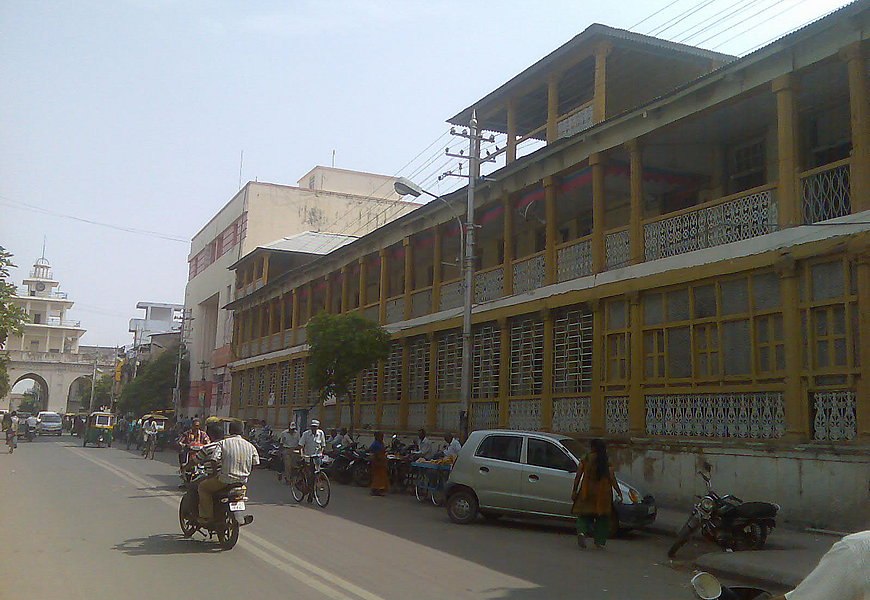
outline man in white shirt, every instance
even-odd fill
[[[444,437],[445,441],[447,445],[444,452],[444,457],[446,458],[457,457],[461,449],[461,443],[450,433],[446,433]]]
[[[348,432],[348,428],[342,428],[341,433],[340,444],[341,442],[342,447],[348,447],[353,445],[353,441],[351,437]]]
[[[157,423],[155,419],[148,419],[143,427],[144,441],[144,449],[143,456],[147,458],[150,451],[151,459],[154,459],[154,453],[149,444],[156,444],[156,438],[158,431]]]
[[[304,466],[308,483],[307,488],[307,500],[310,504],[313,500],[313,486],[315,467],[319,468],[321,463],[324,449],[326,445],[326,441],[324,433],[320,428],[320,422],[315,419],[310,422],[310,427],[300,436],[299,445],[305,465]]]
[[[8,426],[6,430],[7,441],[9,444],[9,453],[11,454],[17,446],[17,434],[19,422],[19,419],[17,415],[17,411],[12,411],[12,412],[8,420]]]
[[[870,529],[846,536],[834,545],[822,558],[814,570],[792,591],[785,595],[786,600],[870,600]]]
[[[229,436],[215,443],[208,446],[212,459],[219,464],[219,475],[204,480],[198,484],[199,500],[199,522],[206,523],[213,520],[213,495],[234,483],[246,483],[251,472],[253,466],[259,464],[259,457],[255,446],[240,436],[244,430],[240,421],[234,421],[230,423]]]
[[[282,448],[284,463],[284,473],[278,475],[279,481],[283,477],[287,477],[289,482],[290,475],[295,465],[295,459],[297,455],[296,451],[299,446],[299,441],[300,437],[297,428],[296,423],[291,421],[288,425],[288,428],[280,434],[279,438]]]
[[[415,458],[423,458],[430,461],[434,456],[436,452],[435,444],[428,438],[425,429],[421,428],[418,433],[417,451],[414,455]]]
[[[31,415],[27,417],[26,422],[26,427],[29,429],[33,429],[35,430],[39,421],[38,420],[36,416],[32,415]]]

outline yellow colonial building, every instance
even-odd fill
[[[785,518],[845,528],[863,519],[870,497],[870,128],[868,73],[870,2],[861,0],[740,59],[596,24],[448,121],[464,126],[475,109],[483,129],[506,138],[505,165],[477,184],[478,246],[474,295],[472,428],[538,429],[610,438],[621,471],[667,504],[686,504],[700,487],[695,474],[700,461],[712,463],[718,487],[729,493],[781,503]],[[434,201],[322,256],[259,248],[235,264],[232,414],[277,423],[315,402],[305,383],[305,323],[314,313],[358,311],[385,326],[395,338],[389,358],[359,378],[354,392],[357,427],[395,431],[458,428],[461,348],[460,237],[453,210]],[[349,404],[316,408],[327,427],[349,424]],[[445,197],[460,213],[465,190]]]

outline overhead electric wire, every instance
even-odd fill
[[[754,18],[763,13],[780,4],[788,0],[776,0],[774,3],[754,13],[723,30],[698,42],[697,45],[703,44],[725,33],[731,29],[739,26],[749,20]],[[746,32],[744,31],[737,35],[732,37],[715,47],[718,47],[737,37]],[[789,7],[789,9],[794,7]]]
[[[682,0],[674,0],[664,7],[656,11],[655,11],[628,28],[629,30],[633,30],[637,27],[651,18],[666,10]]]
[[[705,7],[716,0],[702,0],[688,9],[649,31],[644,35],[656,36],[676,25]]]
[[[774,19],[788,11],[793,9],[797,6],[807,1],[808,0],[799,0],[795,4],[778,13],[777,13],[758,23],[738,34],[720,43],[712,49],[718,48],[730,41],[745,34],[749,31],[758,27]]]
[[[764,0],[737,0],[722,10],[692,25],[692,26],[673,36],[672,39],[680,43],[684,43],[694,37],[704,32],[723,24],[735,15]],[[736,9],[717,20],[717,17],[737,6],[748,2],[748,4]],[[704,27],[701,26],[711,21],[715,21]],[[701,27],[701,29],[696,28]]]
[[[182,242],[186,244],[190,242],[189,239],[153,231],[140,229],[112,224],[67,214],[55,211],[9,198],[5,196],[0,196],[0,204],[12,207],[57,217],[69,219],[81,222],[136,234],[149,236],[170,241]]]

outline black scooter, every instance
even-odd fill
[[[679,532],[675,541],[668,552],[668,556],[673,559],[677,551],[687,542],[691,535],[700,529],[704,536],[724,548],[732,550],[759,550],[763,547],[770,532],[776,525],[775,518],[780,508],[777,504],[765,502],[745,502],[732,495],[719,496],[712,489],[710,476],[706,473],[699,471],[699,475],[704,479],[707,490],[706,495],[700,497],[686,523]]]

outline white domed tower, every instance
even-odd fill
[[[54,279],[49,261],[43,256],[36,260],[27,278],[23,279],[24,288],[19,288],[17,295],[13,297],[14,304],[24,309],[29,319],[21,336],[10,336],[6,349],[31,352],[52,353],[78,353],[78,339],[85,333],[78,321],[73,321],[66,318],[66,312],[75,304],[67,298],[67,293],[58,291],[59,282]]]

